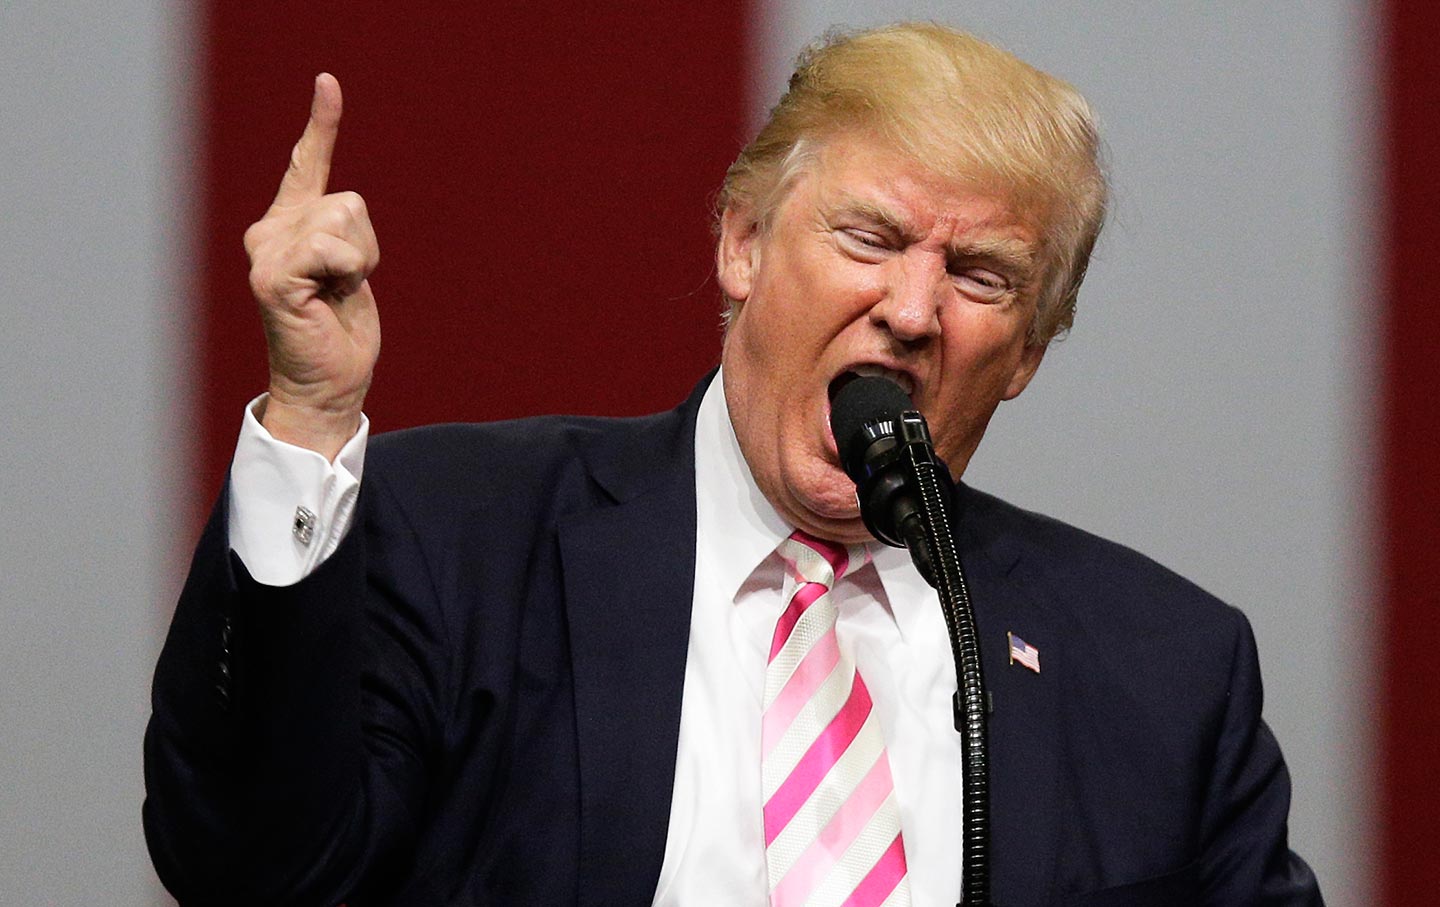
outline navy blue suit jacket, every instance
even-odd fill
[[[408,904],[644,905],[652,899],[666,843],[691,603],[695,525],[693,438],[699,389],[679,411],[638,419],[547,418],[478,426],[439,426],[377,437],[369,449],[356,529],[317,572],[293,587],[268,588],[253,581],[229,550],[223,502],[206,528],[159,663],[146,745],[145,831],[161,878],[183,904]],[[1001,907],[1050,905],[1317,904],[1314,878],[1286,844],[1289,783],[1278,747],[1260,718],[1261,689],[1253,638],[1241,614],[1134,552],[961,486],[959,533],[994,703],[991,719],[994,902]],[[1007,662],[1006,630],[1018,632],[1043,653],[1039,675]]]

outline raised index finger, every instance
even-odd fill
[[[319,198],[325,194],[342,110],[342,97],[338,80],[328,73],[321,73],[316,77],[309,119],[302,135],[292,151],[290,162],[271,207],[290,206]]]

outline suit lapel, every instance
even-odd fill
[[[1004,539],[986,538],[980,513],[965,516],[965,566],[980,640],[985,681],[995,707],[987,722],[991,775],[991,861],[992,901],[1001,907],[1037,907],[1051,902],[1061,821],[1059,777],[1062,766],[1063,731],[1060,725],[1060,693],[1065,672],[1064,652],[1051,615],[1022,584],[1015,567],[1018,554]],[[1008,632],[1013,632],[1039,650],[1041,670],[1038,674],[1009,659]]]
[[[594,905],[634,902],[639,892],[654,892],[663,859],[671,803],[693,588],[695,536],[695,492],[693,470],[693,405],[679,412],[678,429],[662,420],[656,433],[596,469],[596,479],[616,501],[572,516],[560,524],[559,535],[574,682],[580,797],[579,904]]]
[[[574,679],[581,811],[579,905],[633,903],[638,892],[653,892],[659,877],[669,823],[693,589],[695,540],[694,417],[706,380],[683,409],[660,419],[652,432],[625,450],[597,460],[595,479],[615,501],[561,521],[559,535]],[[1066,674],[1061,631],[1043,597],[1025,586],[1014,541],[992,532],[976,494],[962,487],[959,498],[970,512],[962,519],[962,548],[981,644],[986,683],[995,705],[988,724],[991,769],[992,901],[1001,907],[1037,907],[1051,902],[1061,827],[1060,777],[1064,736],[1060,721],[1060,693]],[[1006,634],[1012,630],[1041,651],[1040,674],[1009,662]]]

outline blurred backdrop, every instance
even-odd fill
[[[796,50],[830,26],[878,23],[872,4],[820,1],[444,4],[12,0],[0,8],[0,768],[0,903],[166,905],[143,850],[140,748],[150,674],[199,520],[218,491],[245,401],[264,388],[263,342],[248,293],[240,234],[266,207],[305,118],[313,74],[334,71],[345,89],[345,114],[331,187],[364,193],[381,239],[382,263],[373,280],[384,323],[384,351],[368,408],[375,429],[550,412],[638,413],[674,405],[718,359],[720,302],[711,271],[711,206],[724,169],[781,89]],[[1440,81],[1432,51],[1437,14],[1414,0],[1136,4],[1119,0],[888,3],[885,18],[932,18],[970,29],[1077,85],[1099,110],[1116,197],[1071,337],[1053,347],[1027,394],[1001,408],[966,480],[1142,550],[1246,610],[1257,630],[1267,684],[1267,713],[1295,776],[1292,844],[1313,863],[1332,904],[1430,904],[1440,886],[1440,793],[1427,777],[1440,748],[1440,603],[1435,316]]]

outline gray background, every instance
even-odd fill
[[[925,16],[967,26],[1080,86],[1097,106],[1109,143],[1117,200],[1072,337],[1052,350],[1029,392],[1002,410],[968,477],[975,483],[1142,549],[1246,609],[1257,628],[1270,693],[1267,714],[1288,753],[1297,784],[1292,838],[1319,871],[1332,904],[1366,904],[1370,881],[1369,618],[1372,338],[1381,257],[1374,250],[1372,13],[1360,2],[888,4],[884,17]],[[187,8],[179,2],[12,0],[0,9],[0,514],[0,904],[164,904],[139,837],[140,749],[150,671],[187,554],[188,342],[192,298],[189,134],[198,69]],[[831,23],[875,21],[863,4],[773,2],[763,8],[756,49],[756,109],[771,101],[799,44]]]
[[[148,683],[166,618],[160,603],[177,594],[182,565],[177,492],[187,485],[186,361],[182,355],[189,317],[186,194],[191,188],[185,142],[190,118],[189,87],[194,79],[182,9],[165,2],[21,0],[0,5],[0,462],[0,844],[0,902],[8,905],[163,904],[138,828],[142,790],[139,740],[148,711]]]
[[[1266,715],[1286,752],[1295,784],[1291,844],[1315,866],[1331,904],[1368,904],[1371,879],[1372,730],[1365,718],[1371,694],[1371,457],[1374,324],[1384,263],[1376,238],[1374,21],[1368,4],[1336,2],[1127,2],[1120,0],[909,2],[874,4],[833,0],[786,0],[770,4],[757,53],[756,110],[772,104],[798,47],[833,23],[863,25],[903,18],[934,19],[967,28],[1078,86],[1097,110],[1109,149],[1115,204],[1082,295],[1074,332],[1051,350],[1027,393],[999,410],[966,478],[976,485],[1142,550],[1246,611],[1256,630],[1267,687]]]

